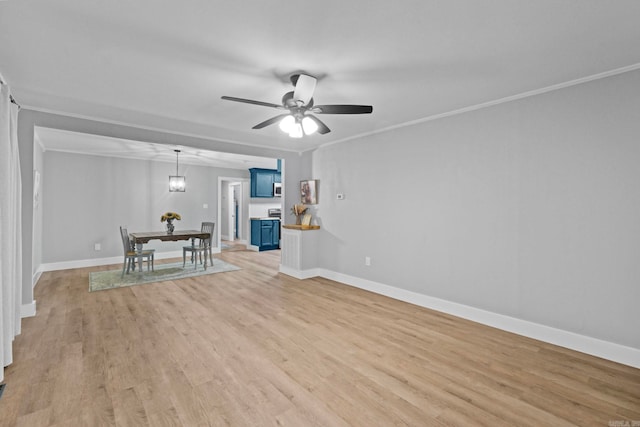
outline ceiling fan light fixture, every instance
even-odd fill
[[[316,122],[310,117],[309,116],[305,116],[302,120],[302,125],[305,135],[310,135],[314,133],[318,130],[318,126]]]
[[[289,76],[295,89],[284,94],[280,104],[227,96],[221,96],[225,100],[238,102],[284,110],[288,112],[270,118],[252,127],[252,129],[260,129],[278,123],[281,130],[293,138],[299,138],[316,133],[324,135],[331,131],[324,122],[317,118],[315,114],[371,114],[374,108],[369,105],[334,104],[322,105],[315,105],[313,96],[317,85],[317,78],[301,72]],[[308,116],[307,113],[315,113]]]
[[[292,128],[295,124],[295,119],[292,115],[288,115],[282,119],[279,124],[280,129],[284,132],[286,133],[290,133]]]

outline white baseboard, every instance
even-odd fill
[[[69,261],[53,263],[47,263],[41,264],[38,270],[40,272],[56,271],[60,270],[81,268],[106,265],[122,263],[124,258],[121,256],[116,257],[102,258]]]
[[[115,264],[123,264],[123,256],[115,256],[117,257],[99,258],[52,263],[41,264],[38,270],[39,273],[50,271],[55,271],[69,269],[90,267]],[[180,251],[173,251],[169,252],[156,252],[155,257],[156,260],[175,258],[182,258],[184,252]],[[220,252],[219,248],[212,248],[212,253],[218,253]]]
[[[41,264],[33,278],[34,287],[38,279],[43,272],[78,268],[82,268],[115,264],[123,264],[123,256],[117,256],[115,257],[99,258],[52,263]],[[155,257],[156,260],[175,258],[182,258],[184,252],[180,251],[173,251],[169,252],[156,252]],[[212,253],[216,254],[221,252],[220,247],[212,247]]]
[[[527,337],[623,364],[634,367],[640,368],[640,349],[630,347],[610,342],[520,319],[429,296],[368,280],[324,269],[295,270],[281,265],[280,272],[301,279],[318,276],[416,305],[445,313],[510,332]]]
[[[34,317],[36,314],[36,302],[35,300],[28,304],[22,304],[21,306],[20,315],[21,313],[21,318]]]
[[[296,270],[292,268],[282,265],[279,266],[279,271],[284,274],[291,276],[298,279],[302,280],[314,277],[321,276],[321,270],[316,268],[307,270]]]

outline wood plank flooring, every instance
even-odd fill
[[[279,252],[231,251],[216,255],[243,270],[180,280],[88,293],[88,272],[120,266],[99,267],[44,273],[36,288],[37,316],[23,320],[22,334],[15,340],[14,363],[5,370],[6,389],[0,401],[0,426],[319,426],[377,426],[400,425],[423,426],[603,426],[640,420],[640,370],[532,340],[323,279],[297,280],[277,272]]]

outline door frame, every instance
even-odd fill
[[[217,193],[217,216],[220,226],[218,226],[217,241],[217,247],[218,251],[222,251],[221,244],[221,239],[222,231],[220,227],[222,223],[221,217],[222,213],[222,187],[223,181],[227,181],[229,184],[234,183],[238,183],[240,188],[239,202],[238,225],[239,242],[243,244],[247,244],[247,237],[243,237],[243,233],[246,234],[249,226],[248,218],[244,218],[244,211],[248,212],[248,198],[244,197],[245,193],[248,194],[250,183],[250,178],[226,177],[218,176]]]
[[[242,221],[241,211],[243,195],[242,194],[242,183],[239,181],[234,181],[229,183],[229,195],[231,196],[229,199],[229,224],[228,235],[232,238],[229,240],[235,240],[235,234],[237,234],[239,241],[243,230],[241,225]],[[234,201],[236,200],[233,196],[236,195],[237,197],[239,209],[237,214],[238,218],[235,218],[236,214],[235,205]],[[236,222],[238,226],[236,231],[235,226]]]

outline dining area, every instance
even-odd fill
[[[131,231],[125,226],[120,226],[120,234],[124,253],[122,267],[116,270],[108,270],[89,273],[90,292],[143,284],[167,281],[172,281],[223,272],[239,270],[237,266],[213,257],[212,238],[214,236],[215,222],[203,221],[200,229],[171,230]],[[157,263],[156,250],[148,244],[153,241],[168,242],[186,242],[181,249],[182,259],[176,258],[163,259],[161,263]]]
[[[183,267],[187,266],[187,254],[190,254],[190,264],[197,269],[199,262],[206,271],[208,265],[213,265],[212,246],[212,238],[215,226],[215,222],[202,222],[200,230],[175,230],[171,220],[180,219],[178,214],[170,212],[163,215],[162,219],[167,220],[167,231],[139,231],[129,232],[126,226],[119,226],[123,245],[124,257],[122,275],[135,271],[143,272],[143,263],[147,262],[147,271],[154,271],[155,249],[145,249],[144,245],[153,240],[158,240],[164,242],[189,241],[191,243],[182,247]]]
[[[43,195],[40,205],[41,219],[36,222],[35,236],[40,243],[34,258],[38,269],[44,272],[61,269],[96,265],[119,270],[112,283],[137,282],[155,280],[162,265],[176,260],[176,274],[187,274],[217,271],[222,245],[228,234],[225,224],[225,186],[221,186],[220,179],[236,180],[247,179],[249,171],[182,164],[184,151],[180,156],[180,174],[187,177],[186,192],[172,192],[167,189],[167,164],[158,160],[148,161],[99,156],[77,155],[48,151],[43,154],[48,170],[74,170],[74,176],[47,174],[48,191]],[[247,225],[242,222],[238,240],[245,242],[249,237]],[[203,222],[214,223],[208,236],[202,227]],[[181,219],[166,217],[163,222],[161,217],[172,212],[180,215]],[[126,230],[123,243],[120,225]],[[174,163],[171,175],[177,174]],[[175,226],[173,231],[169,230],[168,224]],[[77,194],[82,194],[84,198],[80,201]],[[247,219],[249,213],[241,212]]]

